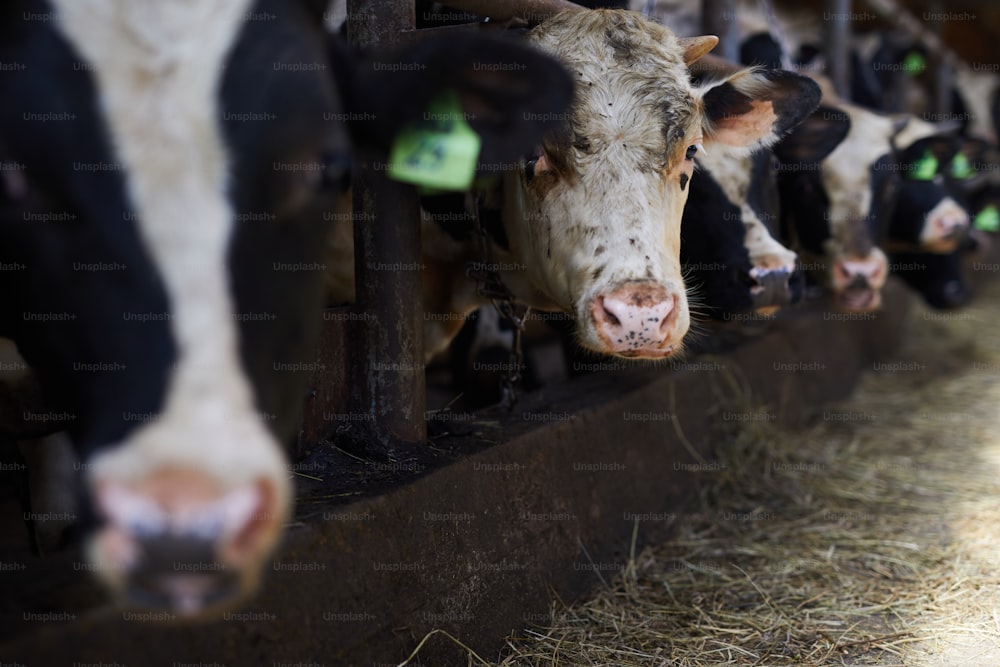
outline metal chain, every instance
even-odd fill
[[[512,410],[517,401],[517,387],[522,379],[521,371],[523,359],[522,338],[524,327],[531,310],[529,306],[524,306],[520,316],[516,311],[522,307],[517,305],[510,301],[498,302],[494,300],[493,304],[502,317],[510,321],[514,327],[512,348],[509,357],[509,362],[506,375],[502,378],[501,395],[501,404],[509,410]]]
[[[514,295],[503,283],[499,273],[494,268],[492,244],[487,231],[481,223],[478,194],[468,193],[466,201],[466,208],[473,217],[479,244],[479,255],[482,261],[482,268],[478,270],[469,265],[466,269],[466,276],[478,282],[477,293],[489,299],[501,318],[510,322],[513,327],[513,343],[509,358],[507,371],[501,382],[501,405],[508,410],[512,410],[517,401],[517,386],[522,381],[521,367],[523,359],[522,344],[522,336],[526,322],[530,312],[530,307],[517,305]]]

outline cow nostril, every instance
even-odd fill
[[[620,327],[621,323],[620,319],[610,310],[606,306],[602,306],[605,319],[607,323],[614,327]]]
[[[862,290],[869,289],[870,286],[866,277],[862,275],[854,275],[847,286],[847,290]]]
[[[662,316],[659,326],[659,333],[664,336],[669,333],[672,323],[673,318],[670,317],[670,312],[673,312],[673,309],[663,317]]]

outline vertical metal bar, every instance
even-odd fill
[[[389,453],[395,444],[423,442],[426,438],[425,411],[425,384],[423,360],[421,245],[418,198],[414,188],[388,179],[383,168],[369,168],[358,174],[354,184],[356,286],[358,307],[366,316],[357,330],[354,380],[358,390],[352,393],[357,411],[368,415],[372,422],[371,452]],[[351,42],[361,47],[390,46],[399,42],[404,34],[415,29],[414,0],[348,0],[348,37]]]
[[[825,55],[828,66],[828,73],[838,95],[845,99],[850,99],[850,59],[851,37],[851,0],[826,0],[824,16]]]
[[[733,62],[739,62],[739,41],[740,37],[738,27],[736,5],[736,0],[703,0],[702,15],[702,31],[706,34],[711,34],[719,37],[720,43],[713,53]]]
[[[946,120],[952,117],[952,92],[954,85],[953,72],[946,59],[936,52],[931,52],[929,65],[932,69],[933,91],[934,97],[931,106],[933,110],[935,120]],[[939,0],[932,0],[929,5],[929,13],[939,15],[945,13],[945,8]],[[931,26],[932,32],[939,40],[943,38],[944,21],[932,21]]]

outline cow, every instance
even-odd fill
[[[969,231],[970,223],[968,214],[959,201],[962,197],[960,181],[956,181],[952,175],[955,171],[962,141],[960,137],[945,133],[926,136],[896,149],[894,156],[882,159],[886,168],[899,167],[895,170],[900,176],[896,201],[885,231],[885,245],[890,248],[901,245],[927,252],[945,254],[955,251]]]
[[[996,187],[989,182],[996,169],[996,163],[989,144],[983,140],[960,136],[938,136],[917,143],[923,145],[910,153],[910,169],[903,172],[903,189],[900,196],[901,204],[906,196],[906,190],[924,190],[924,200],[942,188],[961,205],[971,221],[970,230],[960,230],[958,249],[945,253],[914,252],[912,248],[895,250],[890,255],[892,272],[897,275],[932,307],[940,310],[953,309],[966,305],[971,296],[963,274],[971,255],[973,267],[982,263],[975,260],[987,254],[990,244],[989,235],[1000,227],[995,203],[991,203],[990,191],[996,199]]]
[[[564,312],[575,319],[575,337],[582,346],[597,353],[628,358],[665,359],[680,350],[690,322],[686,291],[679,259],[681,218],[697,153],[720,148],[748,153],[775,143],[818,104],[819,88],[807,78],[792,73],[743,70],[699,87],[691,83],[687,67],[716,45],[716,37],[677,38],[668,28],[627,10],[563,11],[527,32],[526,41],[559,59],[573,75],[577,91],[571,108],[558,128],[479,194],[482,209],[496,215],[485,251],[465,230],[443,229],[429,214],[424,217],[425,354],[429,359],[446,348],[470,312],[487,303],[475,281],[460,279],[468,263],[488,265],[513,301],[544,311]],[[352,298],[351,272],[342,271],[329,287],[335,301]]]
[[[746,313],[754,308],[754,294],[751,289],[757,284],[751,274],[754,268],[746,245],[740,205],[731,202],[719,184],[709,173],[696,169],[689,184],[690,194],[683,213],[681,231],[680,259],[696,313],[716,319],[725,319],[736,313]]]
[[[51,409],[70,416],[68,434],[82,463],[81,528],[91,568],[122,601],[194,616],[241,600],[255,588],[262,564],[275,547],[292,508],[292,490],[284,449],[295,434],[315,353],[320,319],[327,213],[341,205],[357,148],[383,156],[400,128],[420,121],[431,100],[449,90],[476,112],[483,159],[509,159],[536,144],[550,125],[534,118],[566,108],[574,83],[560,65],[530,47],[478,34],[421,41],[371,59],[361,59],[323,31],[324,0],[185,0],[157,3],[116,0],[16,0],[0,8],[0,62],[17,64],[0,76],[0,162],[15,166],[0,173],[0,258],[11,270],[0,273],[5,306],[0,311],[0,335],[13,340],[46,394]]]
[[[837,306],[849,310],[873,310],[881,305],[880,291],[888,272],[888,259],[880,244],[896,241],[914,251],[949,253],[956,249],[969,224],[967,214],[940,183],[903,180],[902,173],[915,169],[914,155],[921,155],[941,128],[911,117],[886,117],[845,102],[825,106],[805,121],[775,151],[789,166],[783,169],[779,179],[782,196],[782,228],[795,236],[798,246],[826,285],[832,289]],[[794,154],[804,146],[808,146],[818,128],[833,124],[848,128],[844,140],[816,166],[799,163]]]
[[[697,153],[723,144],[750,150],[773,143],[813,109],[818,100],[818,90],[809,80],[793,74],[744,71],[700,88],[690,85],[685,65],[702,56],[717,40],[701,38],[678,39],[670,30],[625,10],[563,12],[528,32],[529,41],[559,58],[574,75],[578,90],[566,125],[545,139],[519,167],[503,176],[502,222],[516,270],[500,272],[503,281],[518,301],[539,309],[561,311],[575,316],[577,341],[586,349],[620,357],[662,359],[679,351],[690,321],[679,260],[680,221]]]
[[[772,166],[773,154],[765,149],[750,156],[726,156],[722,150],[696,158],[696,169],[691,178],[689,197],[683,213],[681,233],[681,260],[685,275],[692,284],[700,310],[717,319],[727,319],[733,314],[756,310],[761,313],[772,313],[782,306],[797,302],[802,296],[801,274],[796,269],[797,255],[773,237],[768,225],[777,227],[779,219],[779,199]]]
[[[732,154],[724,149],[696,157],[696,171],[692,177],[691,192],[683,214],[681,256],[685,272],[698,287],[698,305],[705,313],[717,319],[727,319],[734,314],[754,309],[763,315],[802,298],[804,277],[796,267],[797,254],[775,239],[780,220],[780,200],[775,172],[781,166],[771,150],[761,150],[751,155]],[[816,164],[830,153],[846,134],[846,126],[824,128],[834,136],[812,136],[809,142],[800,142],[795,161]],[[743,45],[744,64],[776,70],[781,68],[781,53],[777,43],[768,38],[768,51],[761,56],[756,44]],[[741,65],[713,57],[704,59],[691,67],[696,81],[738,71]]]

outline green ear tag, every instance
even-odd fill
[[[395,180],[443,190],[465,190],[469,188],[473,180],[481,144],[481,139],[465,121],[463,111],[456,94],[448,92],[435,99],[425,115],[426,122],[405,129],[397,136],[390,151],[388,175]]]
[[[923,72],[926,68],[926,61],[922,55],[917,51],[912,51],[903,59],[902,66],[904,72],[911,76],[917,76]]]
[[[975,170],[973,169],[964,153],[959,152],[954,156],[951,166],[951,174],[953,178],[960,179],[966,179],[970,178],[975,174]]]
[[[975,217],[973,221],[973,225],[975,229],[987,232],[996,232],[1000,231],[1000,212],[995,204],[991,204],[979,212]]]
[[[921,180],[926,181],[933,180],[938,170],[938,160],[928,149],[924,154],[915,164],[910,176],[911,180]]]

